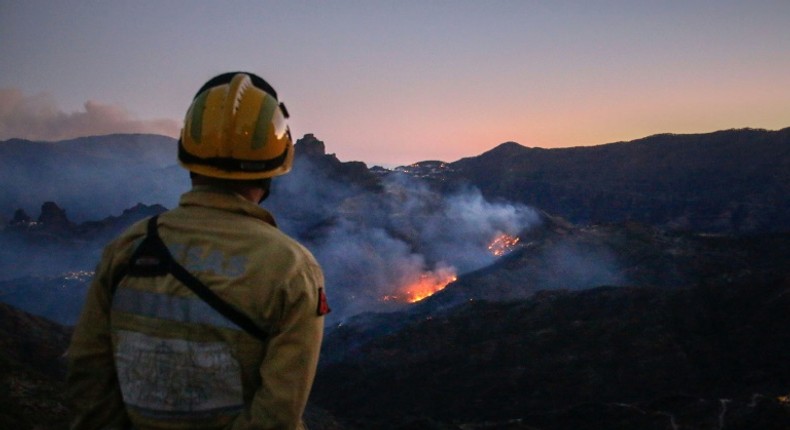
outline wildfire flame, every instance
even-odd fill
[[[443,289],[450,283],[457,279],[455,269],[450,267],[444,267],[433,271],[429,271],[421,274],[417,280],[401,288],[397,294],[384,296],[383,301],[398,301],[412,303],[418,302],[430,296]]]
[[[457,280],[455,269],[451,267],[441,267],[433,271],[428,271],[420,274],[417,279],[398,289],[397,293],[383,296],[381,300],[386,301],[416,303],[429,297],[445,288],[448,284]],[[498,257],[506,254],[512,251],[520,242],[520,238],[503,233],[499,233],[487,247],[488,251]]]
[[[489,252],[498,257],[506,254],[512,251],[520,241],[520,238],[503,233],[502,233],[495,237],[488,247]]]

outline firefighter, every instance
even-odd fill
[[[258,204],[269,195],[271,178],[290,171],[295,151],[286,121],[288,114],[273,88],[256,74],[232,71],[209,80],[197,93],[188,109],[178,145],[178,162],[190,172],[192,188],[181,196],[178,207],[146,221],[137,222],[105,248],[69,347],[67,385],[73,412],[72,429],[302,429],[302,416],[315,373],[323,331],[323,315],[328,312],[321,269],[309,251],[277,229],[272,215]]]

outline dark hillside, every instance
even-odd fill
[[[607,287],[578,292],[558,291],[540,293],[528,300],[500,303],[473,301],[448,314],[412,320],[405,328],[372,341],[343,362],[321,368],[313,399],[319,404],[364,428],[396,428],[407,418],[428,417],[451,428],[450,424],[518,421],[526,427],[465,427],[470,428],[509,428],[570,429],[590,419],[597,425],[580,428],[625,429],[665,428],[671,420],[685,429],[709,429],[721,418],[728,428],[786,428],[790,423],[790,406],[784,396],[790,393],[790,333],[785,329],[790,322],[790,279],[778,279],[757,283],[677,289]],[[766,402],[758,408],[755,393]],[[729,399],[729,415],[726,408],[719,399]],[[748,423],[763,422],[766,426],[752,426]]]
[[[488,267],[463,275],[443,290],[401,313],[359,315],[331,328],[326,336],[314,401],[362,428],[409,428],[406,422],[430,420],[440,428],[511,428],[558,429],[580,428],[665,429],[670,416],[682,429],[743,428],[781,428],[790,422],[790,405],[783,396],[790,394],[790,333],[781,327],[789,322],[790,296],[790,235],[721,236],[669,233],[643,225],[577,226],[546,216],[541,226],[521,234],[523,245]],[[722,415],[729,427],[713,426]],[[583,427],[588,419],[601,423],[595,427]],[[494,427],[479,424],[488,421],[501,423]],[[525,427],[507,427],[515,420]]]
[[[566,218],[575,223],[637,221],[664,227],[713,232],[739,232],[782,231],[790,228],[790,134],[790,128],[777,131],[745,129],[686,135],[664,134],[637,140],[590,147],[552,149],[528,148],[509,142],[479,156],[463,159],[451,164],[443,177],[452,185],[471,184],[481,189],[486,196],[524,203]]]
[[[490,265],[479,270],[461,275],[457,281],[417,306],[434,311],[471,300],[486,300],[497,301],[525,298],[541,290],[581,290],[603,285],[654,287],[670,289],[691,287],[703,284],[727,284],[769,279],[788,273],[788,259],[790,255],[790,233],[732,236],[705,235],[671,232],[636,223],[578,226],[574,226],[554,217],[544,216],[542,224],[522,233],[519,245],[511,252]]]
[[[29,314],[0,302],[0,429],[22,429],[55,430],[68,428],[69,414],[65,392],[66,353],[72,329]],[[311,429],[320,430],[341,430],[345,428],[329,412],[309,404],[305,414],[305,420]]]
[[[2,384],[0,391],[0,427],[7,429],[30,429],[34,428],[55,429],[65,429],[68,415],[64,390],[65,362],[64,356],[70,335],[70,329],[23,312],[0,302],[0,380]]]

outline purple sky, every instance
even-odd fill
[[[0,140],[16,137],[45,140],[118,132],[150,132],[175,135],[194,92],[207,78],[224,71],[246,68],[270,80],[291,112],[294,135],[313,133],[344,161],[357,160],[390,166],[432,159],[450,161],[479,154],[503,142],[512,140],[527,146],[554,147],[602,144],[660,133],[692,133],[744,127],[779,129],[790,125],[790,1],[406,1],[231,1],[123,1],[101,2],[0,0]]]

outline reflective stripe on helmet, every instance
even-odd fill
[[[200,144],[202,135],[202,126],[203,114],[208,96],[208,92],[203,92],[194,102],[192,108],[193,112],[188,116],[191,118],[190,133],[196,144]]]
[[[256,123],[255,131],[253,135],[251,144],[253,149],[259,149],[263,147],[269,135],[269,129],[272,125],[272,120],[278,105],[277,101],[271,97],[266,97],[259,111],[259,114]]]

